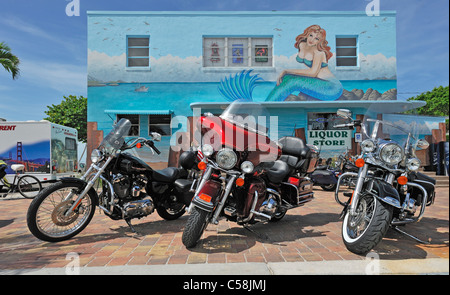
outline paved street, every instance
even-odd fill
[[[203,265],[207,269],[220,264],[232,273],[233,266],[242,270],[248,266],[248,273],[252,275],[252,266],[259,265],[266,266],[289,267],[294,263],[299,270],[304,265],[306,271],[310,261],[321,267],[336,266],[330,273],[340,273],[339,268],[348,263],[366,260],[366,258],[353,254],[346,249],[342,241],[340,231],[341,223],[338,219],[341,208],[334,200],[334,193],[315,188],[315,200],[302,207],[290,210],[283,220],[277,223],[262,223],[251,226],[252,232],[222,218],[218,226],[209,225],[198,245],[192,249],[186,249],[181,241],[182,232],[188,216],[184,215],[178,221],[164,221],[155,213],[140,220],[134,220],[135,227],[141,235],[133,234],[124,221],[114,221],[97,211],[91,223],[82,233],[68,241],[57,243],[50,243],[41,241],[32,236],[26,225],[26,212],[31,201],[23,198],[0,200],[0,270],[48,270],[66,267],[75,253],[82,268],[89,270],[99,269],[100,273],[108,274],[108,267],[116,271],[118,266],[137,267],[171,272],[183,274],[183,267],[190,267],[191,273]],[[403,235],[391,230],[373,252],[384,262],[391,264],[401,260],[430,262],[446,260],[447,267],[444,272],[448,273],[449,244],[449,187],[437,188],[436,202],[433,206],[427,207],[425,215],[421,222],[403,227],[405,231],[422,239],[432,241],[429,245],[421,244]],[[279,271],[281,275],[287,271]]]

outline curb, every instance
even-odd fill
[[[0,275],[72,275],[76,274],[83,275],[233,275],[323,275],[407,275],[411,274],[426,275],[449,275],[449,259],[439,258],[429,258],[427,259],[383,260],[370,259],[353,261],[326,261],[304,262],[252,263],[200,264],[187,264],[142,266],[119,266],[97,267],[81,267],[79,270],[64,268],[20,269],[14,270],[0,270]]]

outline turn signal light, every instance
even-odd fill
[[[241,186],[243,186],[245,182],[243,178],[238,178],[236,181],[236,185],[240,187]]]
[[[407,177],[405,176],[399,176],[397,180],[398,184],[402,185],[406,185],[408,181]]]
[[[205,162],[199,162],[198,164],[198,168],[201,170],[205,170],[207,165]]]
[[[141,143],[137,143],[136,146],[136,148],[140,149],[141,147],[142,149],[142,144]]]
[[[355,161],[355,165],[359,168],[363,167],[365,164],[365,163],[364,159],[360,158]]]
[[[203,193],[199,195],[199,198],[204,201],[209,203],[210,202],[211,202],[212,197],[206,194]]]

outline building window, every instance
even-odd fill
[[[77,148],[76,139],[72,138],[67,138],[66,136],[65,141],[65,150],[76,150]]]
[[[148,67],[150,66],[149,62],[150,58],[149,49],[149,37],[127,37],[127,67]]]
[[[203,37],[203,67],[210,67],[273,67],[273,54],[272,37]]]
[[[162,136],[170,136],[173,134],[172,133],[170,125],[171,119],[171,115],[149,115],[149,133],[153,132],[157,132],[158,133]]]
[[[140,136],[139,133],[140,135],[139,129],[140,131],[139,125],[140,127],[139,120],[139,115],[123,115],[117,114],[117,121],[118,121],[123,118],[128,119],[131,123],[131,127],[128,136]]]
[[[343,67],[350,66],[354,67],[358,66],[358,45],[356,36],[336,36],[336,67]]]

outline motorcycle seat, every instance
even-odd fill
[[[287,177],[290,172],[290,168],[289,168],[288,164],[283,161],[280,160],[274,161],[272,166],[266,170],[269,181],[276,184],[281,182]]]
[[[282,155],[280,158],[280,160],[288,164],[292,171],[290,172],[300,171],[304,173],[308,170],[309,163],[309,159],[311,156],[311,151],[310,149],[301,138],[293,137],[283,137],[278,141],[282,147]]]
[[[152,174],[153,178],[154,181],[170,183],[181,177],[183,177],[187,176],[187,171],[183,169],[179,168],[171,167],[170,167],[160,170],[154,170]]]
[[[310,150],[310,149],[301,138],[295,137],[291,137],[287,136],[279,139],[279,143],[282,147],[282,154],[287,155],[295,156],[301,159],[303,159],[309,156]]]

